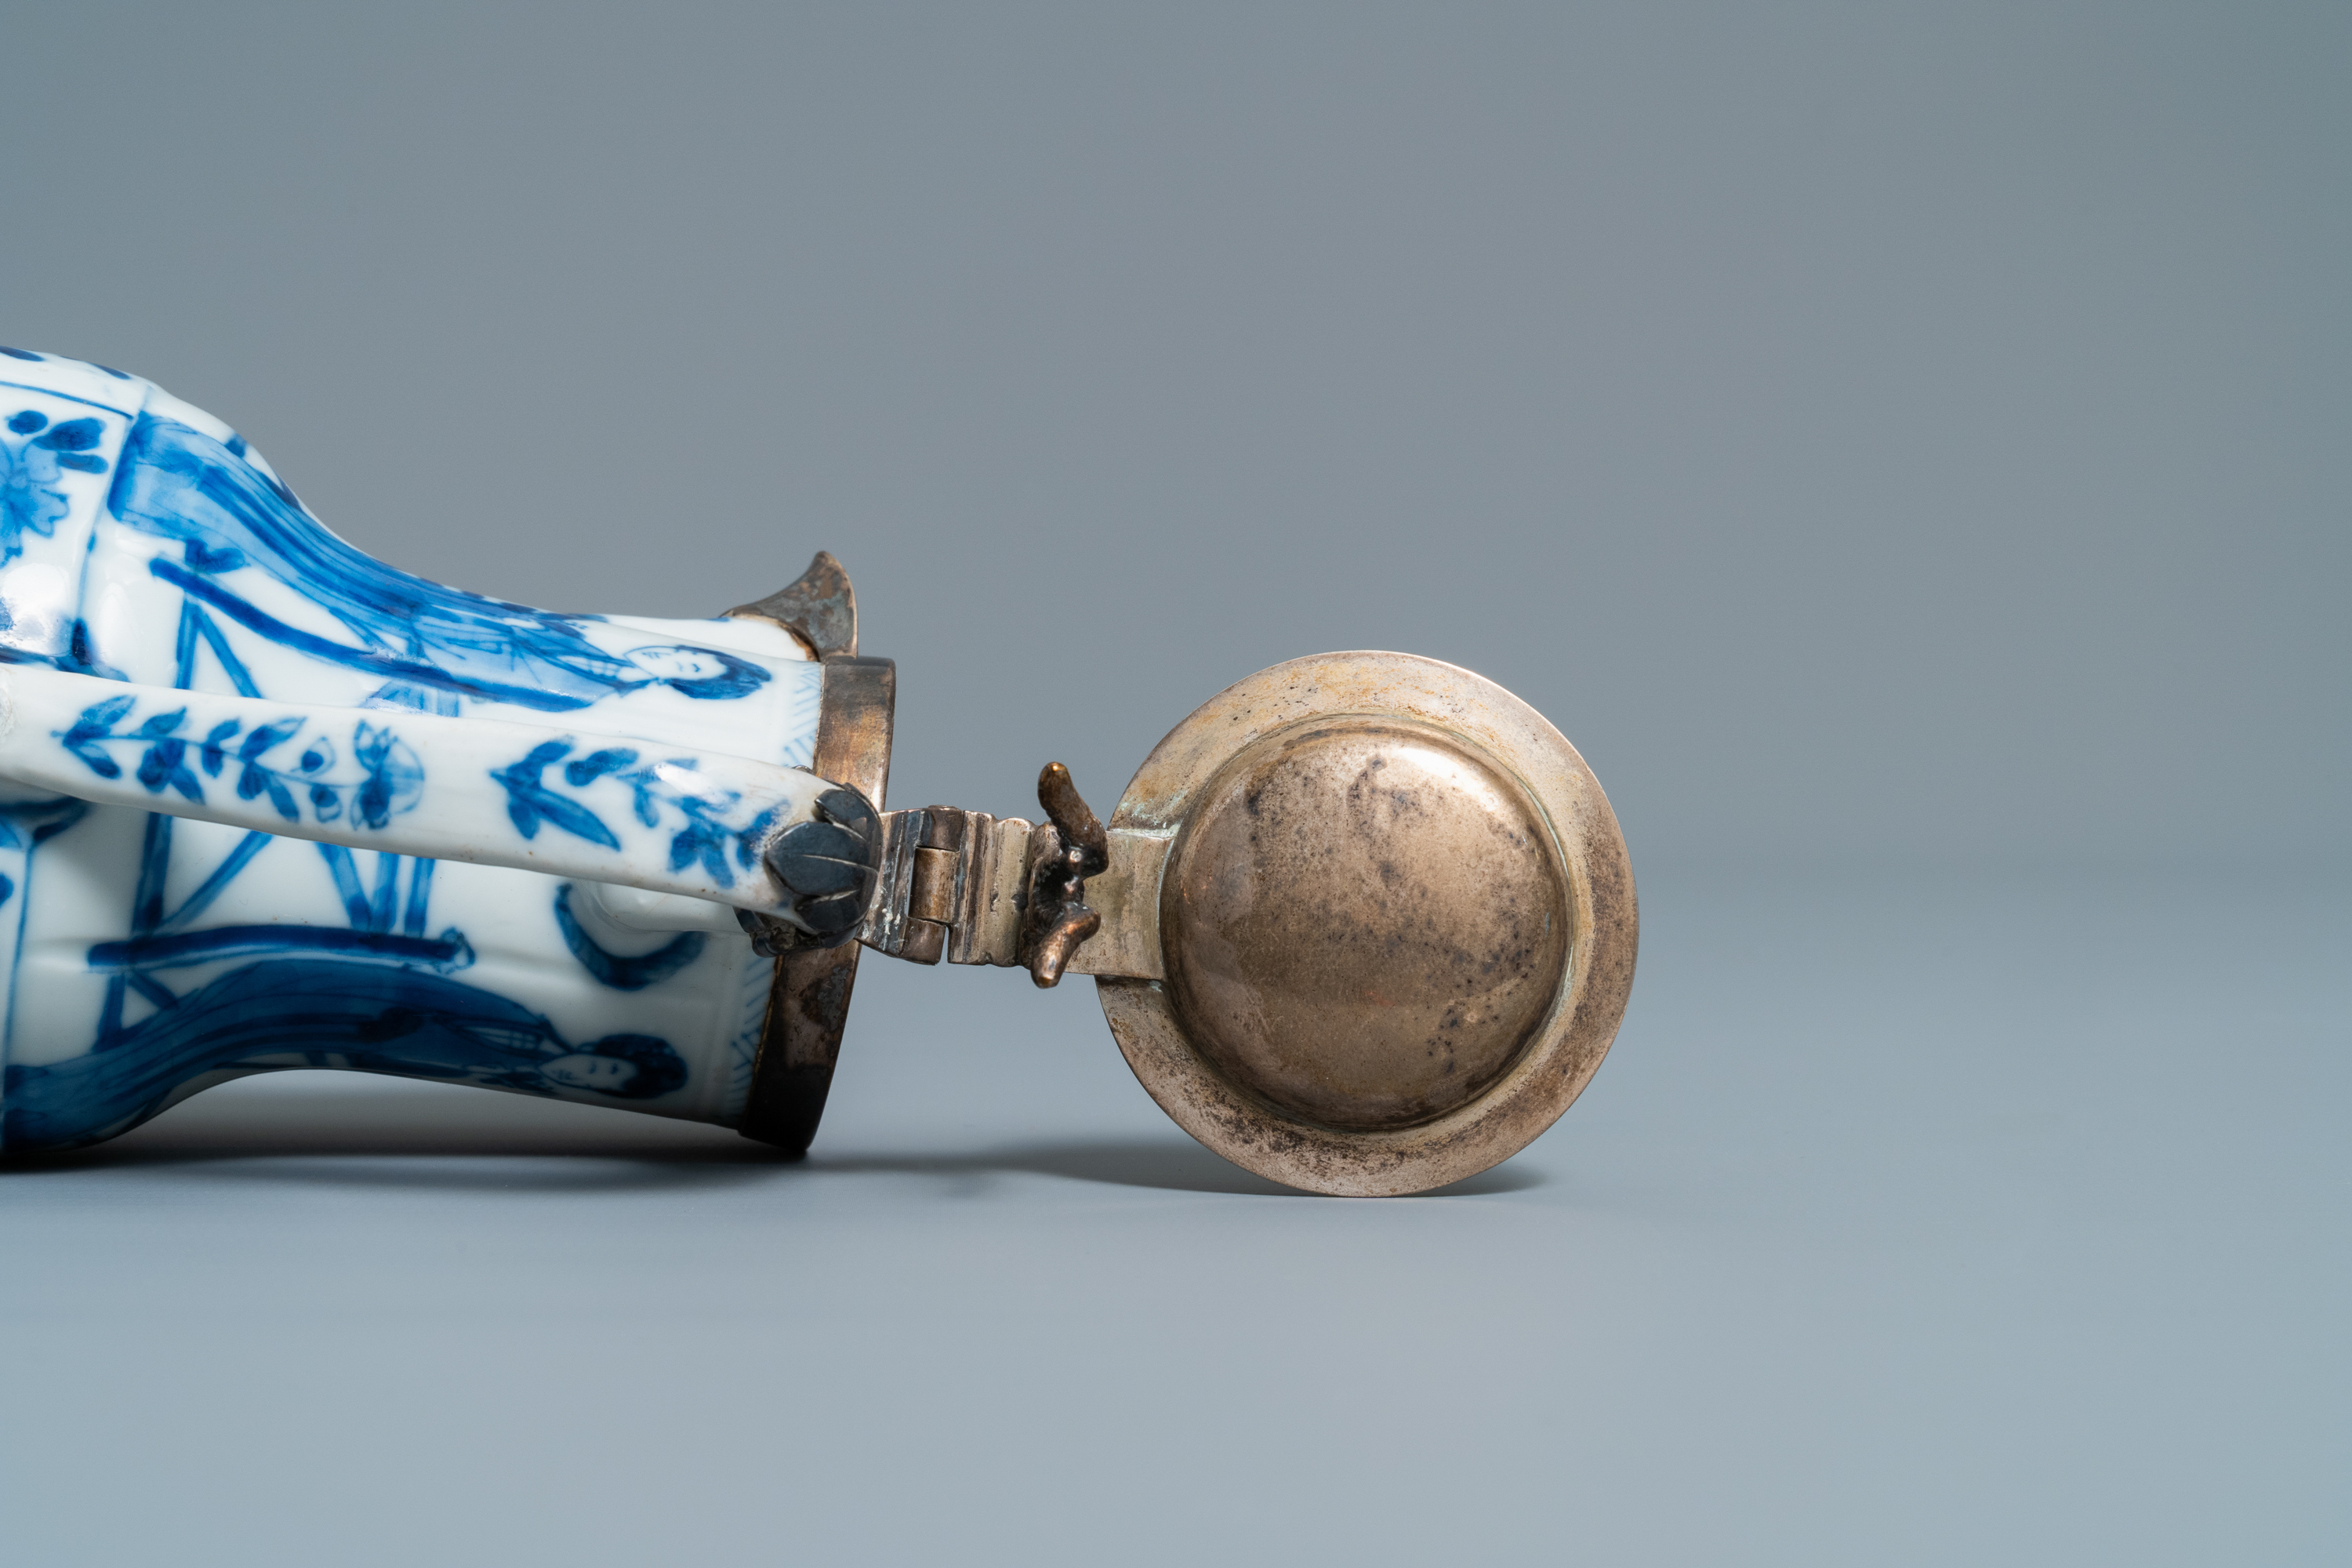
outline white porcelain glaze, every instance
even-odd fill
[[[767,837],[821,816],[820,798],[835,787],[803,770],[672,744],[648,755],[633,747],[602,746],[585,752],[572,731],[486,718],[302,705],[118,682],[50,668],[0,666],[0,778],[103,805],[131,805],[277,835],[415,858],[471,862],[617,884],[790,916],[795,900],[758,853]],[[673,853],[684,835],[693,853]]]
[[[732,1124],[741,1113],[772,978],[724,903],[790,910],[756,852],[761,836],[810,817],[824,783],[809,774],[820,703],[819,668],[783,628],[758,620],[675,621],[554,615],[425,584],[334,540],[233,430],[136,377],[57,357],[6,350],[0,362],[0,658],[15,718],[0,746],[1,1149],[68,1146],[112,1134],[213,1081],[273,1067],[346,1067],[467,1082]]]

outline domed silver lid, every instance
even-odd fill
[[[1159,859],[1157,887],[1106,888],[1106,925],[1128,928],[1070,967],[1097,973],[1102,1005],[1122,1051],[1147,1090],[1189,1132],[1220,1154],[1267,1177],[1320,1193],[1374,1196],[1423,1191],[1469,1176],[1510,1156],[1550,1125],[1584,1088],[1613,1038],[1632,984],[1638,927],[1633,885],[1618,823],[1591,770],[1557,729],[1502,687],[1462,668],[1409,655],[1350,651],[1293,660],[1236,683],[1176,726],[1139,770],[1108,825],[1112,845],[1163,839],[1166,855],[1114,855],[1143,874]],[[1136,953],[1147,923],[1157,952]]]

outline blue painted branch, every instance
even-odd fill
[[[101,804],[121,805],[356,848],[496,865],[695,897],[779,915],[829,936],[839,923],[839,868],[795,851],[812,842],[803,824],[826,841],[841,837],[838,787],[803,770],[667,744],[610,745],[609,739],[485,718],[306,705],[135,685],[23,664],[0,668],[0,776]],[[779,878],[807,859],[811,878]]]

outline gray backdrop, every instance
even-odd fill
[[[1103,808],[1160,732],[1223,684],[1286,656],[1353,646],[1425,651],[1496,677],[1559,721],[1612,791],[1645,883],[1645,969],[1618,1054],[1563,1128],[1468,1193],[1381,1206],[1291,1201],[1193,1153],[1127,1082],[1081,985],[1042,999],[1009,977],[868,967],[832,1121],[804,1168],[604,1112],[290,1083],[219,1092],[108,1152],[0,1183],[4,1535],[33,1535],[46,1562],[127,1560],[168,1540],[180,1561],[1061,1560],[1576,1556],[1622,1562],[2325,1561],[2345,1548],[2345,1243],[2352,548],[2352,10],[2326,5],[1424,6],[47,5],[0,7],[0,340],[135,370],[236,424],[343,536],[402,568],[544,606],[684,616],[757,597],[830,547],[855,574],[866,648],[901,665],[894,801],[1024,812],[1038,763],[1059,756]]]
[[[1228,681],[1285,657],[1349,646],[1420,650],[1488,672],[1561,721],[1611,788],[1644,865],[1796,858],[2340,860],[2352,846],[2352,743],[2340,677],[2351,661],[2352,312],[2347,306],[2349,16],[2332,5],[1485,8],[593,7],[19,6],[9,8],[5,123],[16,174],[0,270],[9,340],[135,369],[239,426],[347,538],[407,569],[534,605],[650,614],[709,614],[791,578],[818,546],[840,553],[862,590],[868,642],[904,668],[900,794],[1013,810],[1042,759],[1064,755],[1106,797],[1174,721]]]

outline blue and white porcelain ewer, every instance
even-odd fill
[[[905,958],[1094,973],[1117,1039],[1149,1091],[1194,1136],[1251,1169],[1318,1192],[1420,1191],[1507,1158],[1566,1110],[1612,1041],[1631,981],[1636,915],[1622,837],[1597,782],[1559,732],[1491,681],[1409,655],[1339,654],[1279,665],[1216,697],[1161,742],[1106,826],[1055,764],[1040,779],[1045,824],[942,807],[884,812],[895,677],[889,660],[858,658],[850,584],[829,554],[781,593],[711,621],[556,615],[436,585],[383,565],[329,534],[239,435],[138,377],[51,354],[0,349],[0,1154],[56,1151],[110,1138],[212,1084],[273,1068],[340,1068],[461,1082],[716,1122],[799,1153],[823,1111],[861,946]]]

